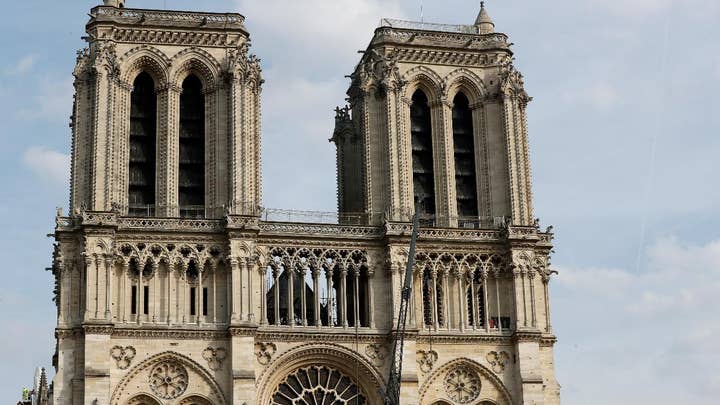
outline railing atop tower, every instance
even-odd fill
[[[478,28],[473,25],[457,25],[420,22],[387,18],[382,18],[378,27],[387,27],[401,29],[423,30],[455,33],[474,34],[478,34]]]

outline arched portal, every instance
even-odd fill
[[[209,400],[203,397],[195,395],[188,397],[181,400],[178,405],[214,405]]]
[[[146,394],[141,394],[132,398],[128,401],[126,405],[161,405],[159,401]]]
[[[383,384],[382,378],[376,369],[363,358],[360,354],[339,345],[304,345],[291,350],[279,357],[267,367],[265,374],[260,378],[258,403],[277,405],[306,405],[323,404],[346,405],[365,405],[382,403],[379,393]]]
[[[225,405],[226,401],[222,390],[211,374],[196,362],[188,357],[176,352],[164,352],[148,358],[131,369],[123,378],[115,388],[110,405],[159,405],[168,403],[182,405]]]

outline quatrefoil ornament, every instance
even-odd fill
[[[208,367],[212,370],[217,371],[222,367],[222,362],[227,356],[227,352],[225,349],[220,347],[216,348],[208,347],[203,351],[202,356],[208,363]]]
[[[115,361],[118,368],[123,370],[128,368],[131,364],[136,354],[135,348],[131,346],[124,347],[120,346],[114,346],[110,352],[111,356]]]
[[[486,358],[495,373],[502,373],[505,369],[505,364],[509,359],[509,355],[506,351],[495,352],[497,351],[492,351],[487,354]]]

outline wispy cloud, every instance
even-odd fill
[[[8,75],[18,75],[26,73],[30,71],[36,63],[38,59],[37,55],[31,54],[24,56],[20,59],[13,65],[5,69],[5,73]]]
[[[572,314],[576,330],[595,331],[575,336],[575,344],[584,347],[593,347],[596,355],[612,360],[614,366],[608,369],[608,375],[599,375],[594,371],[596,358],[582,353],[575,361],[581,363],[574,366],[592,379],[600,379],[613,386],[623,387],[612,370],[629,370],[656,379],[655,392],[646,394],[646,403],[665,403],[664,398],[701,395],[704,400],[708,392],[720,392],[720,342],[715,338],[720,331],[720,319],[717,315],[716,295],[720,288],[720,240],[696,245],[685,243],[674,237],[660,238],[647,250],[648,270],[640,273],[622,269],[576,269],[559,267],[558,285],[576,306],[571,309],[555,306],[555,312],[565,316]],[[637,344],[636,333],[653,341],[645,347],[630,345]],[[592,384],[575,374],[571,383],[586,387]],[[615,393],[632,399],[638,393]],[[650,347],[654,352],[653,358],[647,357]],[[616,350],[622,350],[623,356],[615,356]],[[709,336],[703,331],[716,331]],[[673,368],[685,371],[670,372]],[[563,319],[566,326],[571,319]],[[600,403],[592,401],[582,403]]]
[[[39,177],[47,182],[62,186],[66,186],[69,182],[70,166],[70,156],[66,154],[44,147],[31,147],[25,151],[23,158],[23,162],[26,167],[32,171]]]
[[[54,79],[47,76],[39,81],[38,88],[35,96],[31,98],[32,103],[30,107],[20,109],[19,113],[21,117],[35,119],[42,119],[50,121],[68,121],[72,108],[72,101],[73,89],[72,80],[68,78],[60,79]]]
[[[564,93],[564,97],[565,101],[572,104],[579,103],[589,106],[596,110],[605,111],[617,106],[620,99],[619,94],[613,84],[606,82],[598,82],[589,84],[582,88],[570,89]]]

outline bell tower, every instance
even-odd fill
[[[105,5],[92,9],[87,27],[88,47],[79,52],[75,72],[75,103],[72,121],[73,137],[71,211],[116,212],[120,214],[162,217],[220,217],[226,212],[241,214],[254,210],[260,204],[259,152],[259,93],[262,82],[258,60],[248,55],[249,35],[243,24],[243,17],[237,14],[198,13],[182,14],[163,11],[124,8],[124,0],[105,0]]]
[[[383,19],[352,75],[349,91],[349,108],[338,111],[333,139],[337,145],[338,203],[340,212],[360,212],[368,214],[376,224],[385,217],[392,221],[407,221],[416,201],[420,203],[424,224],[448,227],[480,227],[490,223],[509,220],[518,225],[530,225],[533,219],[529,164],[527,150],[526,107],[530,99],[523,89],[522,77],[512,65],[513,54],[507,35],[494,32],[494,25],[483,4],[474,25],[447,25]]]

